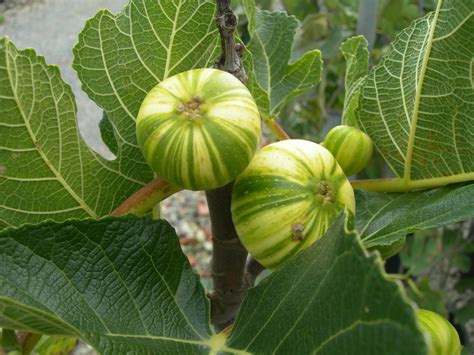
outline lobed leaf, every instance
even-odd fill
[[[0,327],[9,328],[50,335],[73,336],[80,337],[104,354],[141,353],[188,353],[207,352],[210,347],[209,308],[207,299],[198,277],[192,270],[186,258],[181,251],[176,234],[166,222],[129,216],[124,218],[109,218],[97,221],[70,221],[60,224],[52,222],[0,231]]]
[[[357,235],[344,229],[345,222],[342,215],[325,237],[289,261],[255,288],[250,290],[227,342],[225,334],[213,334],[209,327],[209,306],[201,285],[182,252],[175,234],[166,222],[131,216],[90,221],[49,222],[0,231],[0,327],[56,336],[80,337],[103,354],[129,353],[246,353],[250,352],[303,353],[311,352],[325,354],[354,352],[368,354],[392,353],[401,355],[408,348],[419,354],[426,353],[423,337],[417,328],[413,308],[406,300],[397,284],[385,279],[378,259],[367,256],[361,246]]]
[[[257,101],[260,110],[263,115],[276,117],[286,102],[295,97],[316,86],[319,81],[322,68],[321,54],[319,50],[312,50],[306,53],[296,61],[289,64],[295,34],[299,23],[295,16],[289,16],[284,12],[275,12],[263,11],[256,8],[254,0],[243,0],[244,9],[248,19],[248,28],[251,38],[248,47],[253,57],[253,66],[247,66],[249,72],[256,73],[249,76],[248,86]],[[267,95],[262,96],[262,91]]]
[[[369,61],[370,55],[368,49],[368,41],[362,36],[358,36],[356,37],[352,37],[347,40],[341,45],[340,49],[346,61],[345,87],[346,91],[344,102],[344,106],[342,118],[342,124],[351,126],[358,127],[357,119],[355,113],[358,107],[360,92],[362,86],[368,73]]]
[[[474,123],[474,84],[473,69],[474,47],[472,43],[472,33],[474,33],[474,2],[461,0],[439,0],[437,11],[417,20],[408,28],[401,32],[393,43],[390,51],[380,63],[371,70],[362,89],[357,117],[360,127],[368,133],[383,156],[394,172],[408,186],[433,187],[450,183],[474,180]]]
[[[83,89],[94,102],[104,110],[114,131],[119,153],[118,161],[130,177],[142,181],[151,181],[152,173],[146,164],[137,143],[135,133],[135,120],[140,106],[147,93],[157,84],[172,75],[195,68],[212,66],[217,58],[218,36],[215,24],[215,5],[213,0],[131,0],[120,14],[115,15],[106,10],[101,11],[88,21],[79,36],[79,40],[74,49],[74,58],[73,67],[77,71]],[[141,168],[133,168],[140,164]]]
[[[432,190],[404,193],[381,193],[356,191],[356,213],[357,217],[356,228],[360,233],[362,241],[366,247],[384,246],[394,244],[407,234],[419,230],[435,228],[465,220],[474,217],[474,182],[466,185],[452,185]]]
[[[361,246],[357,235],[346,230],[343,216],[341,216],[325,236],[307,249],[289,260],[278,270],[269,276],[256,287],[249,290],[227,343],[229,347],[243,350],[252,353],[299,354],[405,354],[408,348],[412,354],[427,354],[423,336],[417,327],[413,308],[404,296],[399,285],[386,279],[378,260],[373,257],[368,257]]]
[[[149,170],[145,165],[135,160],[133,156],[125,157],[131,161],[125,166],[120,164],[123,152],[118,152],[118,161],[108,161],[89,149],[80,137],[76,122],[76,107],[73,94],[69,86],[61,79],[58,67],[47,65],[43,57],[37,56],[33,49],[18,50],[10,40],[3,38],[0,42],[0,193],[2,197],[0,204],[0,229],[7,226],[18,226],[24,223],[37,223],[46,219],[61,221],[72,217],[79,218],[102,216],[109,213],[122,201],[145,183],[134,178],[133,170]]]

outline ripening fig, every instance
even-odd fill
[[[335,127],[329,131],[323,142],[321,144],[332,153],[347,176],[353,175],[361,171],[368,165],[373,153],[373,144],[371,138],[365,133],[354,127],[343,125]]]
[[[417,320],[420,327],[424,334],[428,349],[428,355],[459,355],[461,352],[461,345],[459,336],[456,330],[449,321],[440,315],[434,312],[422,309],[417,310]]]
[[[220,187],[232,181],[247,167],[257,148],[260,139],[261,125],[259,113],[255,102],[247,88],[230,73],[214,69],[196,69],[178,74],[163,81],[152,89],[142,103],[136,122],[137,139],[146,160],[157,175],[181,187],[192,190],[206,190]]]
[[[267,268],[274,269],[291,256],[304,249],[323,236],[336,216],[346,208],[353,217],[355,213],[355,201],[353,189],[344,173],[330,152],[318,144],[303,140],[286,140],[268,145],[257,152],[248,167],[237,179],[233,189],[231,209],[233,221],[238,235],[243,245],[256,260]]]

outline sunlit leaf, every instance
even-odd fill
[[[255,7],[255,2],[251,0],[243,0],[244,9],[248,19],[248,28],[251,38],[248,48],[253,57],[253,68],[249,66],[248,71],[254,71],[255,77],[251,76],[248,85],[251,91],[257,98],[257,102],[263,115],[277,116],[279,112],[288,100],[303,93],[308,90],[315,87],[319,81],[322,68],[322,63],[320,51],[316,50],[309,51],[296,61],[289,64],[295,33],[299,24],[295,16],[289,16],[284,12],[275,12],[263,11]],[[253,87],[257,87],[253,80],[257,82],[259,87],[258,94],[254,94]],[[266,98],[260,101],[261,89],[266,93]]]
[[[355,112],[358,107],[361,85],[363,84],[368,72],[369,60],[368,41],[362,36],[357,36],[346,40],[341,46],[341,51],[346,61],[345,89],[346,89],[342,119],[342,124],[357,127],[358,125]]]
[[[125,158],[118,153],[118,161],[107,161],[87,147],[80,136],[76,121],[76,107],[73,94],[69,86],[61,79],[58,67],[47,65],[43,57],[37,56],[33,50],[18,50],[11,41],[5,38],[0,41],[0,197],[0,228],[8,226],[18,226],[24,223],[37,223],[46,219],[63,220],[73,217],[80,218],[101,216],[109,213],[122,201],[145,183],[135,179],[131,170],[148,169],[145,165],[134,160],[132,154],[126,167],[120,165],[120,160]]]
[[[140,181],[151,181],[152,174],[145,162],[136,141],[135,120],[141,103],[146,95],[156,84],[172,75],[195,68],[212,66],[217,58],[219,37],[215,23],[215,2],[210,0],[131,0],[121,13],[115,15],[106,10],[101,11],[88,21],[79,36],[79,40],[74,49],[74,58],[73,67],[77,71],[83,89],[95,103],[104,110],[114,131],[120,157],[116,158],[128,175]]]
[[[366,247],[386,246],[397,242],[407,234],[415,231],[434,228],[465,220],[474,216],[474,183],[466,185],[452,185],[432,190],[406,193],[380,193],[356,191],[356,213],[357,217],[356,228],[361,235],[361,239]]]
[[[474,2],[462,0],[439,0],[438,10],[414,22],[411,26],[400,33],[382,62],[373,68],[362,88],[358,114],[359,125],[370,135],[378,149],[394,172],[403,181],[399,184],[408,187],[433,187],[455,182],[474,180],[474,85],[473,66],[474,50],[472,34],[474,33]]]

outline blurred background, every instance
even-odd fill
[[[433,0],[256,0],[261,9],[285,11],[297,17],[301,23],[296,38],[293,50],[293,59],[300,57],[305,51],[316,48],[321,50],[324,60],[324,69],[321,82],[315,89],[295,99],[284,108],[279,120],[291,137],[308,139],[317,142],[322,140],[329,129],[341,123],[341,114],[345,91],[344,86],[345,63],[339,49],[342,42],[353,35],[362,34],[368,39],[371,50],[371,65],[376,64],[387,51],[398,33],[416,19],[433,10],[435,5]],[[389,259],[385,266],[388,272],[401,274],[409,296],[423,308],[430,309],[446,316],[456,325],[466,345],[474,338],[474,227],[473,220],[451,226],[409,235],[406,243],[400,254]],[[103,113],[82,92],[76,75],[71,66],[72,58],[72,49],[86,20],[94,15],[99,9],[106,8],[116,13],[129,1],[123,0],[0,0],[0,37],[9,36],[19,48],[33,47],[46,58],[48,63],[59,65],[64,79],[71,85],[77,98],[79,127],[84,138],[91,147],[103,155],[110,157],[110,153],[100,140],[98,125]],[[184,191],[175,195],[162,204],[162,216],[175,226],[184,250],[192,264],[203,278],[204,286],[211,287],[208,269],[212,246],[207,207],[203,193]],[[382,159],[376,155],[369,167],[359,174],[358,178],[375,178],[390,175]],[[249,40],[246,17],[238,0],[233,0],[234,8],[240,19],[239,33],[244,42]],[[474,354],[474,349],[466,347],[465,354]]]

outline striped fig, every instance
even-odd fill
[[[168,181],[186,189],[197,190],[206,190],[220,187],[234,180],[247,166],[255,153],[260,139],[261,129],[260,118],[256,104],[247,88],[237,79],[229,73],[214,69],[196,69],[178,74],[163,81],[152,89],[142,103],[136,122],[137,140],[146,160],[156,174]]]
[[[347,176],[353,175],[361,171],[368,165],[373,153],[373,144],[371,138],[365,133],[354,127],[342,125],[335,127],[329,131],[323,142],[321,144],[332,153]]]
[[[238,235],[243,245],[258,262],[270,269],[274,269],[291,256],[304,249],[323,236],[332,222],[339,213],[346,208],[353,217],[355,210],[355,201],[353,189],[344,173],[328,150],[315,143],[303,140],[285,140],[266,146],[257,152],[248,167],[238,178],[234,186],[231,208],[233,221]]]
[[[440,315],[434,312],[422,309],[417,310],[417,320],[420,327],[423,332],[428,348],[428,355],[461,355],[461,345],[459,336],[455,328],[451,324],[450,322]]]

